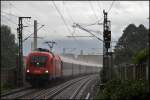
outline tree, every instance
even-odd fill
[[[10,27],[9,27],[5,25],[1,25],[1,68],[7,68],[16,67],[16,56],[18,48],[17,44],[15,42],[15,37],[11,32],[11,31]]]
[[[147,60],[149,55],[149,48],[144,48],[146,49],[143,49],[135,54],[132,58],[133,63],[137,64],[141,64],[146,63]]]
[[[115,48],[115,64],[119,65],[117,64],[128,63],[132,63],[132,60],[131,60],[134,55],[141,50],[147,47],[147,45],[149,37],[149,30],[144,27],[146,26],[142,25],[142,24],[137,27],[133,24],[131,24],[127,26],[123,32],[123,34],[119,39]]]

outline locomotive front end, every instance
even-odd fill
[[[41,53],[33,53],[29,55],[29,57],[27,61],[26,74],[26,80],[31,83],[32,83],[39,81],[44,81],[42,82],[47,81],[49,80],[49,72],[50,70],[48,66],[48,56]]]

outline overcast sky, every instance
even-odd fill
[[[83,49],[85,54],[90,53],[98,52],[102,53],[102,42],[93,37],[91,38],[75,38],[77,39],[65,37],[67,36],[71,36],[71,34],[78,36],[90,36],[90,34],[78,28],[74,28],[72,27],[73,23],[78,23],[88,29],[97,31],[101,31],[101,33],[94,33],[94,34],[102,39],[103,26],[101,25],[85,26],[98,22],[102,23],[103,21],[103,10],[104,8],[106,12],[107,11],[109,10],[108,17],[111,21],[112,41],[117,41],[120,36],[121,36],[123,32],[122,32],[129,24],[133,23],[137,26],[140,24],[144,24],[148,29],[149,25],[149,20],[146,18],[149,18],[149,1],[113,1],[115,2],[109,1],[53,1],[1,1],[1,24],[9,25],[11,27],[12,31],[16,36],[16,41],[17,39],[17,34],[16,30],[18,22],[18,16],[25,16],[25,17],[29,16],[33,17],[29,20],[24,20],[22,25],[26,25],[30,26],[23,29],[23,38],[27,37],[28,36],[32,33],[33,33],[33,26],[34,20],[38,20],[38,28],[42,26],[40,25],[46,25],[38,31],[38,37],[43,37],[43,39],[38,39],[38,47],[43,47],[48,48],[48,46],[42,43],[47,40],[53,40],[57,42],[57,44],[54,48],[55,53],[62,53],[63,48],[76,48],[73,52],[79,54],[81,49]],[[30,38],[24,42],[23,45],[24,51],[24,55],[26,55],[30,52],[31,48],[31,43],[33,40],[33,38]],[[66,52],[71,52],[71,49],[66,49]],[[65,24],[62,18],[63,17],[65,21]],[[112,44],[113,46],[116,44]]]

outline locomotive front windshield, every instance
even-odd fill
[[[45,56],[31,56],[30,63],[32,65],[36,67],[41,67],[45,66],[47,57]]]

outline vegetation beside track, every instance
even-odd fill
[[[147,81],[141,80],[128,80],[124,81],[118,80],[115,79],[115,80],[110,81],[106,83],[103,89],[100,89],[100,87],[95,98],[96,99],[110,100],[114,100],[118,99],[119,100],[135,100],[133,99],[137,100],[136,99],[144,100],[150,98],[149,93],[150,95],[150,92],[147,87],[148,84]]]
[[[10,90],[15,88],[13,85],[5,83],[6,84],[1,84],[1,88],[0,89],[1,93],[4,93]]]

